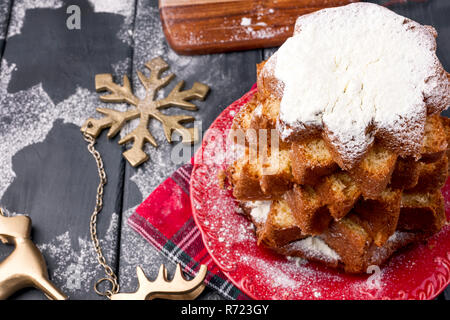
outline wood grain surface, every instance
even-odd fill
[[[293,33],[293,28],[297,17],[323,8],[347,4],[359,0],[260,0],[256,1],[240,0],[193,0],[189,1],[183,0],[159,0],[160,14],[164,32],[167,40],[173,50],[180,54],[203,54],[279,46]]]

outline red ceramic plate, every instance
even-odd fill
[[[443,230],[425,243],[411,246],[395,254],[377,275],[350,275],[313,263],[294,260],[275,254],[257,245],[252,226],[244,217],[236,213],[239,210],[230,190],[225,190],[220,186],[218,176],[225,167],[225,153],[226,147],[225,138],[234,116],[257,90],[253,89],[226,109],[215,121],[205,135],[201,148],[195,157],[195,163],[191,178],[191,198],[194,218],[203,236],[204,244],[214,260],[234,284],[249,296],[255,299],[433,299],[450,283],[450,225],[445,226]],[[446,213],[449,218],[450,182],[442,189],[446,202]]]

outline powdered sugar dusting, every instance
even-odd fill
[[[249,26],[251,23],[251,18],[243,17],[241,20],[241,24],[239,25],[244,26]]]
[[[417,154],[420,148],[425,116],[427,108],[425,100],[441,100],[436,111],[440,111],[449,105],[449,91],[448,80],[442,78],[439,72],[442,68],[435,54],[435,40],[430,30],[383,7],[368,3],[357,3],[341,7],[321,10],[315,13],[299,17],[296,23],[296,33],[277,51],[277,60],[274,72],[277,79],[284,83],[284,91],[280,106],[280,121],[300,130],[312,126],[325,129],[329,139],[336,148],[346,165],[350,166],[364,154],[378,132],[392,134],[406,145],[403,151],[407,154]],[[282,132],[283,137],[289,136]],[[373,125],[375,129],[369,130]]]
[[[0,39],[2,39],[3,40],[6,36],[8,22],[10,10],[10,3],[6,1],[2,1],[0,4]]]
[[[250,214],[253,220],[257,223],[265,223],[266,220],[270,210],[271,205],[272,201],[250,201],[252,202],[247,202],[247,203],[251,209],[251,210]]]
[[[289,245],[289,248],[293,250],[301,250],[307,252],[313,256],[317,256],[318,258],[323,259],[327,261],[333,261],[340,260],[339,255],[332,249],[321,239],[317,237],[310,237],[294,242]]]
[[[89,291],[92,287],[92,279],[100,278],[102,270],[95,264],[91,263],[96,260],[96,255],[92,242],[89,237],[78,237],[78,241],[75,248],[72,244],[73,236],[70,235],[70,230],[56,237],[51,242],[47,243],[38,244],[38,248],[42,251],[45,256],[50,257],[57,263],[52,271],[52,280],[67,294],[75,293],[80,290]],[[111,218],[109,226],[105,235],[100,241],[106,260],[114,265],[115,255],[115,249],[117,245],[117,237],[119,216],[114,213]]]
[[[16,1],[13,6],[13,11],[11,14],[15,18],[9,20],[8,33],[7,37],[11,37],[20,34],[23,23],[25,19],[24,18],[27,10],[39,8],[49,8],[56,9],[60,8],[64,5],[63,1],[59,0],[42,0],[38,1],[34,0],[23,0],[21,1]]]
[[[4,141],[0,145],[0,199],[13,181],[16,175],[13,169],[12,160],[14,155],[27,146],[44,141],[57,119],[61,119],[65,122],[81,126],[85,119],[96,114],[95,108],[102,104],[98,98],[98,94],[78,87],[74,95],[55,105],[40,84],[16,93],[7,93],[7,86],[15,66],[3,60],[0,84],[0,119],[2,124],[0,128],[0,135]],[[52,264],[51,275],[52,279],[65,293],[77,295],[80,291],[87,292],[92,289],[92,279],[100,279],[102,270],[93,262],[97,260],[89,237],[74,237],[70,230],[54,237],[51,241],[37,244],[47,258],[51,258]],[[104,237],[100,241],[107,260],[113,264],[116,257],[118,225],[119,215],[114,213],[110,219],[108,229]],[[123,62],[119,62],[119,69]]]
[[[134,5],[134,1],[124,0],[89,0],[89,1],[94,8],[95,13],[96,12],[104,12],[125,15],[123,16],[128,16],[132,15],[132,10]]]
[[[146,239],[136,232],[126,224],[122,224],[121,237],[120,260],[120,286],[124,292],[135,290],[137,285],[136,272],[136,266],[141,266],[144,270],[147,276],[151,279],[157,275],[159,267],[163,264],[167,267],[169,274],[173,274],[175,266],[174,264],[168,263],[168,259],[163,256],[156,248],[148,243]],[[137,207],[133,207],[123,212],[122,220],[126,221],[135,211]]]
[[[125,17],[125,20],[123,24],[117,35],[118,38],[127,43],[131,45],[132,44],[132,40],[130,36],[134,32],[128,27],[131,26],[134,18],[134,14],[135,2],[132,0],[89,0],[90,4],[93,6],[94,12],[102,12],[115,14],[119,14]]]
[[[0,131],[3,141],[0,147],[0,188],[0,198],[16,176],[12,168],[12,157],[20,150],[29,145],[43,141],[53,126],[54,121],[58,119],[63,119],[65,123],[72,123],[80,127],[89,116],[94,116],[96,112],[96,108],[100,104],[97,93],[81,88],[77,88],[76,93],[65,100],[55,105],[48,95],[43,89],[41,84],[34,86],[27,90],[14,93],[7,93],[7,87],[13,71],[16,65],[10,65],[4,60],[2,67],[0,86],[0,102],[2,106],[0,109],[0,119],[10,119],[6,122],[3,122]],[[118,110],[126,106],[118,105]]]

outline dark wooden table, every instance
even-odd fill
[[[103,276],[103,270],[98,266],[89,236],[89,218],[93,208],[98,180],[95,165],[78,130],[87,117],[98,116],[95,107],[109,107],[100,101],[94,89],[94,75],[98,73],[113,73],[118,81],[125,74],[131,76],[133,87],[139,95],[143,91],[137,79],[137,71],[142,70],[145,62],[159,55],[170,64],[172,71],[190,87],[195,80],[210,85],[211,91],[206,101],[198,103],[200,109],[195,115],[202,123],[204,132],[222,110],[248,90],[256,80],[255,65],[272,54],[273,49],[198,56],[179,56],[169,48],[162,33],[156,0],[94,0],[90,1],[70,0],[2,0],[0,4],[0,204],[12,214],[25,213],[33,218],[33,238],[45,255],[52,280],[73,299],[99,299],[92,289],[95,280]],[[152,190],[174,171],[179,165],[166,160],[173,146],[166,144],[159,122],[151,122],[151,129],[159,144],[159,148],[147,147],[151,159],[138,169],[132,167],[120,156],[124,149],[117,144],[119,137],[109,141],[104,133],[98,138],[98,148],[103,156],[109,179],[105,192],[105,207],[99,218],[99,233],[106,256],[117,271],[123,291],[132,291],[137,285],[135,267],[141,264],[149,277],[155,277],[161,262],[169,266],[169,272],[173,271],[173,265],[127,225],[127,218]],[[417,21],[435,26],[439,33],[438,54],[446,70],[450,70],[450,0],[430,0],[424,3],[411,2],[390,6],[396,11]],[[68,5],[78,5],[81,10],[81,30],[69,30],[66,25]],[[14,299],[46,299],[38,290],[26,289],[15,295]],[[207,299],[221,299],[217,293],[207,290],[200,298]],[[7,256],[12,248],[0,245],[0,258]],[[450,287],[438,299],[450,299]],[[165,91],[174,87],[175,81]]]

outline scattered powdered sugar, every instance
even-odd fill
[[[293,250],[297,249],[304,251],[313,256],[317,256],[318,258],[322,258],[328,261],[333,261],[340,260],[340,256],[332,249],[321,239],[315,236],[311,236],[301,240],[296,241],[290,244],[289,243],[289,248]]]
[[[251,202],[247,202],[247,204],[251,209],[250,215],[256,223],[265,223],[266,220],[269,213],[272,201],[249,201]]]
[[[241,21],[241,26],[250,26],[252,18],[251,20],[251,18],[243,17]]]
[[[409,242],[410,239],[414,237],[412,233],[397,231],[395,233],[391,235],[383,246],[378,248],[374,250],[372,258],[376,261],[377,261],[380,256],[382,257],[386,255],[386,252],[390,249],[387,249],[391,246],[397,246],[401,247],[405,244]]]
[[[249,234],[253,234],[255,229],[254,225],[252,224],[240,224],[238,227],[238,234],[237,241],[245,241],[249,239]]]
[[[265,27],[267,26],[267,23],[260,21],[252,24],[252,19],[247,17],[242,17],[240,25],[243,26],[248,27],[247,30],[251,32],[252,31],[254,31],[253,28],[249,27],[252,25],[254,26]]]
[[[226,142],[227,142],[225,150],[225,160],[227,164],[231,164],[235,161],[245,156],[246,152],[245,144],[235,143],[232,140],[235,135],[231,134],[239,131],[231,130],[229,135],[227,135]]]
[[[394,234],[391,235],[386,242],[387,243],[396,242],[401,241],[407,237],[408,237],[409,234],[407,232],[395,231]]]
[[[93,279],[98,279],[102,277],[102,271],[97,264],[93,263],[96,259],[96,254],[91,240],[89,236],[83,237],[78,237],[77,249],[72,243],[73,236],[70,235],[70,230],[57,236],[50,242],[37,245],[46,257],[51,257],[55,264],[52,270],[52,281],[67,294],[76,293],[83,289],[86,292],[91,290]],[[113,265],[116,257],[115,252],[117,244],[117,237],[119,216],[113,212],[110,223],[105,235],[100,240],[103,252],[107,261]]]
[[[321,10],[315,13],[299,17],[296,23],[294,36],[290,38],[278,50],[274,75],[285,85],[280,107],[280,120],[292,127],[302,129],[309,126],[324,128],[333,144],[342,157],[350,162],[360,157],[372,142],[377,130],[387,131],[403,141],[409,146],[408,150],[419,150],[426,111],[425,99],[434,100],[435,95],[443,98],[440,109],[447,107],[448,86],[438,74],[440,65],[435,52],[435,40],[428,28],[405,18],[381,6],[368,3],[358,3],[340,7]],[[402,126],[407,128],[406,138],[401,130]],[[374,133],[367,129],[372,125],[376,126]]]
[[[129,227],[127,223],[122,223],[120,257],[120,268],[119,275],[120,285],[123,292],[130,292],[136,289],[137,285],[136,272],[136,266],[141,266],[149,279],[155,278],[162,263],[165,264],[168,270],[169,274],[173,274],[175,268],[175,264],[169,263],[168,259],[157,250],[154,246],[149,244],[146,239]],[[136,206],[123,212],[122,220],[125,221],[135,212]]]
[[[44,141],[57,119],[61,119],[66,123],[70,123],[79,126],[90,116],[97,115],[95,110],[101,103],[98,98],[98,94],[85,89],[78,88],[74,94],[65,100],[55,105],[40,84],[16,93],[7,93],[7,87],[15,64],[10,65],[3,59],[0,86],[0,120],[2,124],[0,128],[0,135],[3,141],[0,145],[0,200],[16,176],[12,164],[12,159],[15,154],[27,146]],[[90,291],[92,287],[92,281],[101,277],[101,270],[94,262],[96,261],[95,252],[88,236],[80,237],[74,244],[73,239],[78,239],[69,231],[56,236],[50,242],[37,244],[45,256],[51,259],[53,264],[50,272],[52,280],[67,294],[79,294],[81,288],[84,292]],[[118,223],[119,215],[114,213],[111,218],[108,230],[105,235],[100,241],[107,260],[114,265],[115,254],[117,245]],[[118,65],[112,67],[121,69],[124,64],[120,61]],[[124,105],[117,105],[118,109],[123,109]]]
[[[323,282],[327,282],[331,285],[341,286],[346,281],[338,275],[326,271],[316,270],[304,259],[288,257],[275,260],[269,260],[249,254],[241,254],[239,257],[239,266],[253,268],[254,274],[251,281],[258,282],[259,285],[263,285],[265,290],[269,290],[272,299],[287,299],[292,298],[293,294],[298,298],[307,299],[322,297],[323,286]]]
[[[10,11],[10,2],[6,1],[2,1],[1,3],[0,1],[0,39],[5,39],[6,35]]]
[[[101,12],[124,15],[125,19],[125,22],[117,35],[119,39],[130,44],[132,40],[129,36],[132,31],[128,29],[134,17],[134,11],[135,3],[131,0],[88,0],[95,12]],[[11,15],[13,18],[9,20],[8,31],[8,37],[12,37],[21,33],[21,30],[27,10],[42,8],[58,9],[64,6],[68,6],[72,4],[70,3],[65,4],[62,0],[23,0],[14,2],[12,7],[13,11]],[[81,16],[81,24],[83,21]]]
[[[253,113],[254,116],[261,116],[262,114],[262,108],[263,106],[260,102],[255,109]]]
[[[285,25],[274,25],[270,23],[268,16],[274,13],[274,9],[268,9],[262,5],[257,12],[253,12],[251,17],[223,17],[223,25],[231,25],[226,34],[222,39],[218,40],[221,43],[227,43],[235,41],[262,39],[270,39],[279,36],[286,36],[286,33],[291,30],[291,26]],[[208,39],[208,34],[212,29],[207,29],[203,30],[197,30],[188,32],[182,36],[187,38],[192,43],[199,43],[204,42],[205,39]]]
[[[297,264],[296,265],[300,267],[301,266],[309,262],[307,261],[309,260],[300,257],[292,256],[286,256],[287,260],[289,261],[293,261]]]
[[[120,14],[124,16],[129,16],[133,14],[134,1],[126,0],[88,0],[93,7],[95,12],[103,12],[116,14]]]
[[[253,26],[248,26],[244,28],[244,32],[245,32],[247,36],[251,37],[253,39],[267,39],[275,37],[280,35],[284,35],[290,28],[286,26],[275,27],[269,26],[264,22],[258,22],[251,25]],[[235,40],[241,40],[242,35],[238,30],[236,33]],[[258,29],[251,27],[258,27]]]
[[[7,90],[11,75],[16,66],[3,59],[1,68],[0,91],[0,135],[3,141],[0,145],[0,200],[17,175],[13,170],[12,159],[15,154],[27,146],[44,141],[57,119],[79,126],[90,116],[99,117],[96,108],[103,105],[93,87],[92,91],[78,87],[74,94],[58,104],[54,103],[40,84],[15,93],[9,93]],[[76,237],[70,230],[54,237],[51,241],[37,244],[52,264],[49,270],[52,279],[66,294],[76,296],[83,292],[88,292],[92,290],[93,280],[103,277],[102,271],[95,262],[96,258],[89,236]],[[8,38],[20,34],[27,10],[42,8],[58,9],[64,6],[64,2],[56,0],[34,1],[15,1],[9,23]],[[100,240],[106,258],[114,267],[116,256],[119,214],[113,214],[107,232]],[[115,1],[123,10],[117,12],[97,6],[97,12],[108,12],[125,15],[132,20],[134,5],[133,1]],[[130,58],[127,58],[111,66],[115,74],[120,76],[129,73]],[[137,235],[133,243],[132,252],[138,250],[138,240],[142,240],[140,244],[143,250],[151,247],[147,242]],[[125,33],[130,23],[123,23],[121,27],[123,38],[132,39]],[[128,274],[124,274],[121,280],[134,279],[136,274],[134,270]],[[123,104],[115,104],[114,109],[124,111],[127,106]],[[148,256],[154,258],[157,254]]]
[[[22,0],[20,1],[15,1],[13,7],[11,15],[12,19],[9,20],[8,33],[7,37],[11,37],[20,34],[23,24],[25,16],[27,10],[31,9],[44,8],[49,8],[56,9],[61,8],[65,3],[61,0],[42,0],[38,1],[34,0]]]
[[[269,274],[275,275],[272,278],[274,287],[281,287],[287,289],[294,288],[300,284],[292,278],[292,274],[286,272],[283,268],[279,268],[278,263],[270,263],[261,259],[255,266],[262,275]],[[246,255],[242,255],[241,260],[243,263],[253,264],[254,260],[253,256]],[[291,264],[291,262],[287,262],[287,264]],[[296,265],[293,267],[297,267]]]
[[[132,24],[134,17],[135,1],[131,0],[89,0],[89,2],[92,6],[95,12],[102,12],[106,13],[119,14],[125,17],[125,20],[122,26],[117,35],[117,37],[126,43],[132,45],[132,38],[129,36],[133,34],[133,31],[129,28]]]
[[[77,88],[75,94],[63,101],[55,105],[48,95],[43,89],[41,84],[36,85],[29,89],[15,93],[8,93],[7,89],[11,74],[15,67],[15,64],[10,65],[3,59],[0,86],[0,102],[2,106],[0,109],[0,119],[10,119],[7,121],[3,121],[0,130],[0,135],[3,141],[0,147],[0,193],[0,200],[5,191],[12,182],[15,176],[12,166],[12,157],[19,151],[29,145],[43,141],[53,126],[54,121],[61,118],[66,123],[72,123],[80,127],[87,118],[96,114],[96,109],[101,103],[98,98],[98,94],[87,89]],[[117,105],[117,110],[124,110],[125,105]]]
[[[321,293],[316,289],[311,290],[313,291],[313,295],[315,298],[319,298],[321,297]]]

